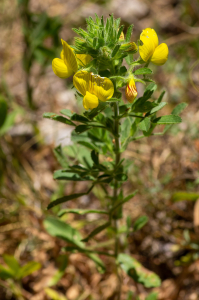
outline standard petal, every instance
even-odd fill
[[[74,53],[71,47],[63,40],[60,41],[62,41],[63,49],[63,58],[65,63],[69,69],[72,69],[74,73],[76,73],[78,69],[77,61]]]
[[[61,78],[66,78],[70,77],[73,73],[73,70],[68,68],[65,64],[63,60],[58,58],[54,58],[56,59],[53,59],[52,64],[52,68],[55,74],[56,75]]]
[[[92,57],[90,55],[86,54],[76,54],[77,61],[80,66],[85,66],[91,61]]]
[[[127,84],[125,92],[127,100],[131,103],[133,102],[137,95],[137,91],[134,79],[131,79],[129,83]]]
[[[143,45],[141,46],[139,46],[139,52],[141,57],[145,62],[149,60],[155,50],[155,49],[158,45],[158,38],[156,33],[154,29],[149,28],[145,28],[147,29],[143,30],[140,36],[140,40],[142,41]]]
[[[73,77],[73,83],[76,89],[84,96],[86,95],[86,93],[89,89],[90,73],[86,71],[78,71]]]
[[[151,59],[151,63],[152,62],[157,65],[162,65],[167,61],[169,52],[168,47],[165,43],[163,43],[159,45],[155,50]]]
[[[83,99],[83,105],[86,110],[96,108],[99,104],[98,98],[94,95],[90,93],[87,90],[86,94]]]
[[[96,95],[101,101],[106,101],[112,97],[114,92],[114,88],[113,84],[111,80],[105,77],[100,77],[99,75],[95,75],[91,73],[90,73],[89,92]]]

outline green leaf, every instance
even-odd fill
[[[8,106],[7,108],[7,103],[3,97],[1,95],[0,97],[0,128],[1,128],[5,121],[7,116]]]
[[[80,248],[84,248],[84,243],[81,241],[82,237],[78,230],[77,230],[73,228],[68,224],[54,217],[50,216],[44,220],[44,226],[47,232],[51,235],[55,237],[63,239],[63,240],[73,244],[78,247]]]
[[[77,121],[83,123],[88,123],[89,121],[87,118],[81,115],[79,115],[75,113],[75,114],[72,115],[71,120],[73,121]]]
[[[61,114],[62,112],[62,114],[67,116],[67,117],[71,118],[74,114],[71,110],[68,109],[64,109],[60,111]]]
[[[157,89],[157,85],[153,82],[149,84],[145,89],[145,93],[149,91],[152,92],[153,92]]]
[[[17,275],[18,271],[19,273],[20,267],[20,266],[18,262],[14,257],[15,256],[5,254],[4,256],[3,254],[3,258],[5,262],[13,273],[13,274]]]
[[[96,147],[93,143],[92,143],[84,141],[79,141],[78,144],[82,145],[92,150],[97,151],[98,151],[97,145]]]
[[[181,102],[183,103],[178,104],[173,110],[171,113],[173,115],[178,115],[187,107],[187,103]],[[166,125],[163,132],[164,134],[169,128],[170,130],[171,125]]]
[[[94,186],[93,184],[88,191],[84,193],[79,193],[66,196],[59,198],[53,201],[48,205],[47,209],[49,209],[57,205],[68,201],[71,200],[75,199],[84,195],[85,195],[89,194],[92,189]]]
[[[7,268],[3,267],[5,266],[0,265],[0,278],[4,280],[11,278],[15,278],[15,275],[17,275],[13,272],[14,271]]]
[[[133,230],[136,231],[140,230],[148,221],[148,217],[146,216],[142,216],[140,217],[135,221],[133,226]]]
[[[145,68],[142,68],[135,70],[134,74],[137,75],[141,75],[152,74],[152,70],[148,68],[144,67]]]
[[[141,98],[139,98],[132,107],[131,111],[138,113],[144,113],[150,111],[158,105],[154,102],[146,101],[145,102],[143,97],[141,101]]]
[[[186,108],[188,104],[183,102],[179,104],[178,104],[173,110],[171,114],[174,115],[178,115]]]
[[[83,242],[87,242],[96,235],[105,229],[110,226],[110,222],[109,221],[100,226],[94,229],[87,237],[82,240]]]
[[[33,261],[31,261],[29,262],[23,266],[21,268],[19,273],[17,277],[20,279],[21,278],[23,278],[27,276],[40,269],[41,268],[41,264],[37,262]]]
[[[122,32],[124,28],[124,25],[122,25],[119,29],[117,35],[117,41],[119,39]]]
[[[81,233],[77,230],[73,228],[68,224],[58,219],[51,216],[48,216],[44,221],[44,226],[46,230],[49,234],[58,238],[60,238],[74,245],[79,251],[84,253],[91,259],[96,263],[97,267],[100,267],[101,270],[105,270],[105,267],[103,263],[100,258],[95,255],[91,253],[88,253],[84,243],[83,244]]]
[[[66,124],[74,126],[76,126],[73,122],[66,118],[62,116],[55,114],[56,113],[46,112],[48,113],[45,113],[44,112],[43,117],[46,118],[60,122]]]
[[[20,108],[16,108],[16,109],[9,113],[6,118],[1,128],[0,129],[0,136],[4,134],[14,125],[15,121],[16,118],[18,114],[21,114],[25,111]]]
[[[77,132],[79,134],[84,132],[92,128],[92,126],[84,125],[79,125],[75,128],[75,132]]]
[[[157,118],[151,121],[154,123],[159,125],[164,124],[176,124],[182,122],[182,121],[181,117],[174,115],[170,114],[172,115],[168,115]]]
[[[106,211],[101,210],[89,209],[63,209],[58,213],[58,217],[60,217],[67,213],[72,213],[76,214],[81,215],[92,213],[104,214],[108,214],[108,212]]]
[[[54,172],[53,178],[57,180],[61,180],[78,181],[90,181],[91,179],[91,182],[94,178],[90,176],[84,175],[84,177],[82,173],[82,176],[80,172],[80,174],[78,174],[70,170],[58,170]]]
[[[134,258],[126,254],[124,254],[120,253],[118,257],[118,261],[121,265],[121,267],[129,276],[133,278],[136,282],[141,283],[147,288],[156,287],[160,286],[161,282],[160,278],[154,273],[146,269]]]
[[[90,259],[94,261],[97,267],[99,273],[103,274],[105,271],[105,266],[101,259],[100,260],[99,256],[93,253],[87,253],[87,255]]]
[[[91,157],[94,163],[94,164],[98,165],[99,163],[99,153],[94,150],[92,150],[91,153]]]
[[[138,127],[143,131],[148,131],[150,127],[151,122],[150,124],[150,118],[148,117],[144,118],[138,125]]]
[[[130,42],[132,32],[134,25],[133,24],[129,26],[126,34],[126,42]]]
[[[157,300],[158,298],[158,294],[155,292],[153,292],[149,294],[145,299],[146,300]]]
[[[110,213],[112,213],[123,204],[125,203],[135,196],[137,192],[137,189],[135,192],[131,194],[126,197],[121,201],[117,203],[111,208]]]
[[[195,193],[181,192],[177,192],[173,194],[171,200],[173,201],[171,202],[187,201],[196,201],[199,197],[199,193]]]
[[[155,113],[160,110],[166,105],[168,104],[165,102],[163,102],[161,103],[155,107],[154,108],[153,107],[151,111],[146,114],[148,115],[153,115],[151,114]]]
[[[162,103],[161,102],[165,93],[165,91],[163,91],[160,95],[157,101],[158,103]]]
[[[115,177],[118,181],[127,181],[128,177],[126,174],[122,173],[117,173]]]

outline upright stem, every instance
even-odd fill
[[[115,172],[120,161],[120,149],[121,145],[120,144],[119,125],[119,106],[117,102],[115,103],[114,104],[114,118],[115,122],[114,126],[115,136]],[[113,225],[115,229],[115,249],[114,254],[116,260],[119,253],[119,244],[118,229],[117,210],[116,213],[114,220],[114,224]],[[116,178],[115,178],[114,182],[113,199],[114,203],[118,202],[117,201],[118,195],[118,182]],[[119,289],[118,290],[117,300],[120,300],[121,298],[121,281],[118,270],[118,266],[117,268],[117,273]]]

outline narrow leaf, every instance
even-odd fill
[[[76,214],[81,215],[92,213],[104,214],[108,214],[108,212],[106,211],[101,210],[87,209],[83,210],[85,209],[63,209],[58,213],[58,217],[60,217],[67,213],[72,213]]]
[[[110,222],[107,222],[102,225],[94,229],[86,238],[81,241],[86,242],[99,233],[105,229],[109,226],[110,226]]]
[[[48,113],[45,113],[44,112],[43,117],[46,118],[60,122],[66,124],[74,126],[76,126],[73,122],[66,118],[62,116],[55,114],[56,113],[46,112]]]
[[[133,226],[133,230],[136,231],[140,230],[148,221],[148,217],[146,216],[142,216],[140,217],[135,221]]]
[[[81,197],[81,196],[89,194],[92,189],[94,186],[93,184],[88,191],[84,193],[79,193],[66,196],[59,198],[55,200],[48,205],[47,209],[49,209],[57,205],[68,201],[71,200]]]
[[[166,105],[168,104],[165,102],[161,102],[159,105],[153,108],[152,109],[148,114],[149,115],[151,115],[156,112],[160,110]]]

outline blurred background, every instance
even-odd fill
[[[46,207],[51,200],[66,194],[87,190],[86,183],[56,182],[53,178],[53,171],[61,167],[53,150],[58,145],[67,146],[65,151],[68,162],[74,161],[76,154],[75,149],[70,139],[71,128],[53,121],[41,118],[44,112],[58,112],[65,108],[81,113],[83,109],[82,103],[77,101],[72,90],[72,77],[66,80],[62,80],[54,75],[51,66],[52,59],[59,56],[61,49],[61,38],[72,45],[75,34],[71,28],[86,28],[84,19],[95,14],[107,16],[112,13],[125,25],[124,34],[129,24],[134,24],[132,40],[137,41],[142,30],[148,27],[155,29],[159,37],[159,41],[167,43],[170,52],[167,63],[161,67],[150,65],[154,72],[154,78],[158,86],[157,97],[164,88],[166,92],[164,101],[169,102],[162,114],[170,113],[176,104],[185,102],[189,105],[182,114],[183,122],[172,127],[165,136],[147,138],[131,143],[124,156],[133,162],[129,168],[129,180],[123,188],[126,194],[138,188],[138,194],[124,206],[124,224],[127,216],[131,223],[138,217],[144,214],[148,217],[148,224],[139,231],[129,235],[130,253],[147,268],[157,273],[162,281],[161,287],[154,290],[158,293],[158,299],[167,300],[194,300],[199,299],[199,174],[199,0],[193,0],[103,0],[0,0],[0,265],[0,300],[21,299],[40,300],[49,299],[88,300],[115,299],[116,279],[108,265],[106,274],[99,274],[96,269],[94,263],[82,254],[72,254],[67,262],[60,254],[61,249],[65,244],[47,233],[42,225],[46,215],[58,213],[56,209],[47,212]],[[68,208],[98,208],[103,202],[102,190],[94,189],[92,194],[67,203]],[[67,215],[67,222],[85,234],[99,221],[90,214],[86,216]],[[6,258],[8,266],[13,255],[21,266],[34,261],[29,271],[19,278],[14,274],[13,279],[5,275],[5,254],[10,255]],[[150,291],[124,276],[123,300],[130,289],[143,300]],[[96,238],[100,244],[108,238],[103,230]],[[138,84],[138,96],[142,96],[143,86]],[[50,287],[60,295],[54,295],[44,288]],[[82,229],[84,225],[89,226],[86,233]],[[105,264],[110,262],[103,257]]]

